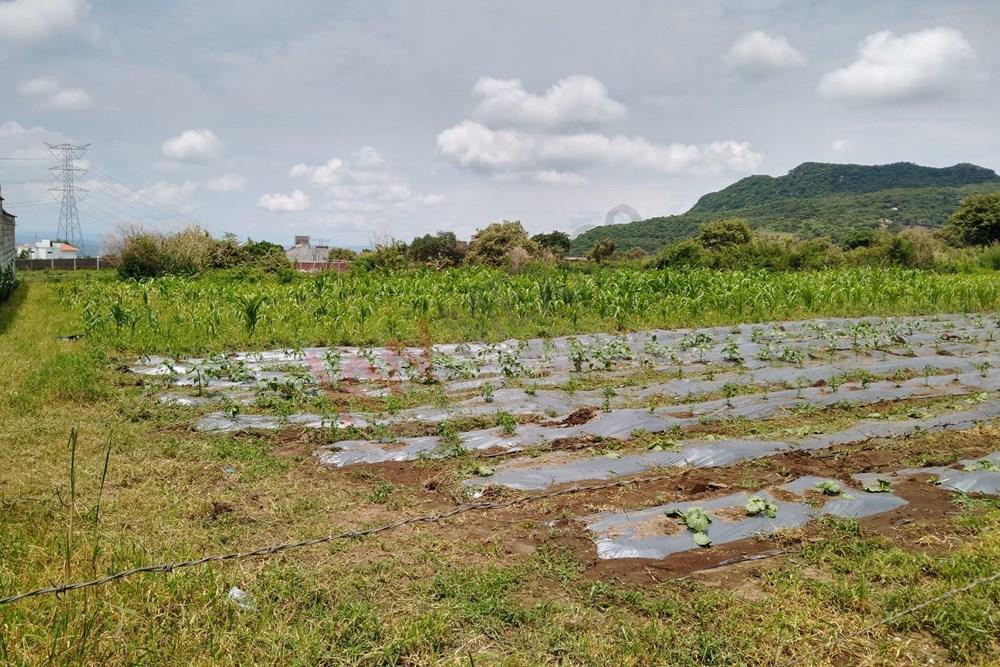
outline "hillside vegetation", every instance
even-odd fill
[[[651,253],[666,244],[695,235],[700,225],[712,221],[737,217],[746,219],[755,229],[794,234],[806,238],[827,237],[839,243],[864,230],[918,226],[932,228],[943,226],[964,197],[978,193],[1000,191],[1000,177],[992,170],[967,163],[945,168],[933,168],[907,163],[873,166],[814,163],[803,163],[782,177],[754,176],[745,178],[718,192],[705,195],[687,212],[681,215],[657,217],[633,223],[598,227],[573,239],[571,254],[585,254],[599,239],[612,238],[621,252],[636,247]]]

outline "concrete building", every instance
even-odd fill
[[[15,216],[4,210],[2,191],[0,191],[0,274],[10,271],[13,272],[16,255],[15,244]]]
[[[22,244],[16,247],[19,255],[27,250],[27,259],[77,259],[79,254],[79,249],[68,243],[57,241],[45,240],[41,240],[33,243]]]
[[[297,235],[294,240],[294,245],[286,250],[286,256],[296,269],[303,272],[332,271],[348,271],[350,267],[350,262],[343,260],[329,260],[330,246],[325,243],[313,245],[309,236]]]
[[[327,262],[330,248],[327,244],[322,244],[312,245],[310,236],[295,236],[294,245],[290,248],[286,250],[286,255],[290,261],[297,263],[308,263]]]

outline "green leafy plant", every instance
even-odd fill
[[[755,495],[748,498],[745,505],[745,511],[748,516],[752,516],[763,515],[770,518],[775,518],[778,510],[777,506],[771,501],[764,497]]]
[[[711,545],[711,540],[707,532],[712,520],[710,516],[702,508],[694,507],[686,511],[676,509],[668,510],[665,514],[669,517],[676,517],[680,519],[692,534],[692,538],[695,544],[702,547],[707,547]]]
[[[864,486],[864,491],[871,493],[886,493],[891,492],[891,483],[889,480],[881,478],[877,478],[874,483]]]
[[[967,464],[964,468],[965,471],[976,472],[1000,472],[1000,466],[999,466],[991,461],[984,459],[971,464]]]

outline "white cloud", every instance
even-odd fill
[[[49,77],[41,77],[22,82],[18,87],[19,94],[26,96],[51,95],[60,90],[60,85],[57,79]]]
[[[79,26],[90,12],[90,4],[85,0],[15,0],[0,2],[0,42],[28,43],[42,41],[56,35],[71,32]]]
[[[343,160],[332,158],[323,165],[311,166],[301,163],[294,165],[290,170],[290,177],[307,177],[309,181],[316,185],[323,186],[331,186],[339,182],[342,178],[345,167]]]
[[[23,96],[36,99],[42,108],[52,110],[64,110],[73,111],[86,110],[93,107],[93,100],[89,93],[79,88],[63,88],[58,79],[50,77],[42,77],[23,82],[18,87],[18,92]]]
[[[217,136],[209,129],[193,129],[185,131],[179,135],[163,142],[161,146],[163,155],[172,160],[192,162],[202,162],[215,159],[220,155],[222,146]]]
[[[850,149],[851,145],[851,141],[847,139],[836,139],[831,142],[831,150],[838,152],[842,152]]]
[[[40,126],[25,127],[14,121],[7,121],[0,124],[0,155],[9,157],[30,158],[52,158],[46,147],[45,142],[60,143],[66,139],[59,133]]]
[[[441,194],[427,194],[420,199],[420,203],[426,206],[435,206],[443,204],[447,202],[447,198]]]
[[[626,106],[612,99],[603,83],[591,76],[577,75],[562,79],[541,95],[528,93],[519,79],[480,78],[474,86],[471,94],[479,100],[474,110],[476,117],[490,126],[533,126],[550,128],[608,123],[625,117],[627,113]]]
[[[81,89],[75,88],[60,91],[47,100],[43,105],[47,108],[57,110],[86,110],[93,107],[93,101],[89,93]]]
[[[103,192],[106,196],[95,200],[101,206],[110,207],[119,213],[128,213],[142,217],[158,210],[162,213],[188,211],[198,207],[193,197],[199,190],[198,184],[189,180],[179,183],[174,183],[162,180],[137,189],[130,188],[120,183],[91,177],[79,184],[93,194]],[[123,202],[133,202],[134,206],[124,206]]]
[[[975,57],[975,52],[960,31],[943,26],[898,36],[887,30],[867,36],[859,45],[857,60],[845,67],[828,73],[822,77],[818,90],[823,97],[847,102],[870,103],[901,101],[938,96],[946,92],[957,81],[967,74]]]
[[[444,203],[443,195],[421,195],[414,193],[407,181],[395,173],[380,153],[372,147],[366,146],[353,153],[350,158],[331,158],[322,165],[295,164],[290,170],[290,177],[304,179],[312,185],[322,188],[328,200],[321,206],[325,210],[372,214],[380,213],[395,214],[408,213],[417,205],[429,206]]]
[[[309,197],[301,190],[296,189],[290,195],[280,194],[265,194],[260,197],[258,201],[259,207],[272,212],[300,212],[309,208],[311,204]]]
[[[442,154],[456,165],[500,177],[521,178],[546,183],[579,183],[582,177],[573,175],[579,170],[596,166],[626,167],[665,173],[715,173],[728,170],[741,172],[755,169],[763,158],[747,142],[720,141],[702,145],[652,143],[640,137],[612,136],[590,133],[543,135],[508,129],[494,130],[473,121],[465,121],[440,133],[437,138],[438,148]]]
[[[234,192],[246,190],[247,185],[247,181],[246,177],[238,173],[227,173],[209,180],[205,185],[206,189],[216,192]]]
[[[724,57],[725,63],[732,69],[748,79],[759,79],[783,70],[803,65],[806,61],[805,57],[782,36],[773,36],[761,31],[754,31],[740,37],[732,46]]]

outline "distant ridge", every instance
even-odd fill
[[[908,162],[879,165],[840,164],[805,162],[782,176],[757,175],[744,178],[718,192],[706,194],[687,212],[681,215],[652,218],[632,223],[596,227],[575,239],[570,252],[585,253],[599,238],[614,238],[619,251],[637,247],[653,252],[663,245],[694,234],[703,222],[733,217],[744,217],[756,228],[808,237],[827,236],[839,242],[857,231],[879,227],[922,226],[934,228],[943,225],[963,197],[975,192],[1000,190],[1000,175],[990,169],[967,163],[941,168],[927,167]]]

